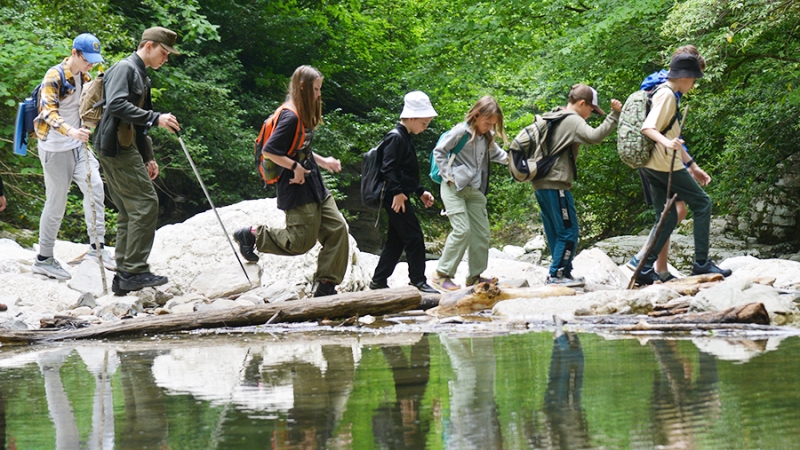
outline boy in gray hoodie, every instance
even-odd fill
[[[572,147],[560,155],[546,175],[532,182],[536,198],[540,207],[542,220],[552,258],[547,284],[555,284],[572,287],[582,286],[585,282],[582,277],[572,277],[572,261],[578,243],[579,231],[574,201],[570,191],[574,180],[577,176],[576,162],[581,144],[598,144],[616,129],[622,105],[616,98],[611,100],[612,111],[597,128],[593,128],[585,122],[592,113],[605,114],[598,106],[598,98],[596,90],[584,84],[575,84],[570,90],[567,107],[558,107],[542,117],[548,120],[557,120],[550,132],[553,138],[548,138],[551,146],[549,152],[553,153],[566,146]]]

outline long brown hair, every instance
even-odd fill
[[[492,97],[487,95],[478,100],[472,107],[465,116],[465,120],[472,130],[472,136],[471,141],[477,138],[477,120],[479,117],[492,116],[497,116],[498,120],[493,129],[496,135],[500,137],[506,146],[509,142],[504,131],[504,118],[502,110],[497,101]],[[491,130],[485,134],[488,141],[492,141]]]
[[[321,97],[314,99],[313,83],[318,79],[324,78],[320,72],[314,67],[304,65],[297,68],[292,75],[290,82],[288,96],[288,100],[293,103],[304,126],[308,129],[314,129],[322,123],[321,102]]]

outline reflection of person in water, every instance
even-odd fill
[[[125,420],[120,432],[116,435],[119,439],[116,449],[137,449],[148,448],[152,449],[167,448],[168,428],[168,423],[162,391],[156,384],[152,370],[154,360],[161,352],[154,350],[118,353],[119,361],[120,379],[124,396],[125,410]]]
[[[326,345],[321,348],[327,365],[324,375],[318,366],[306,363],[299,363],[291,367],[294,376],[293,383],[294,400],[293,407],[289,412],[287,419],[289,429],[286,438],[288,442],[276,442],[278,448],[318,449],[330,447],[328,440],[332,437],[337,423],[341,418],[354,383],[355,365],[352,348],[336,345]]]
[[[80,448],[80,439],[74,413],[63,386],[60,374],[61,367],[73,349],[69,348],[58,349],[58,350],[43,352],[37,355],[37,361],[44,380],[45,392],[50,416],[55,427],[56,437],[55,449],[67,449]]]
[[[503,443],[494,391],[496,364],[492,337],[485,337],[465,339],[452,338],[441,334],[441,340],[448,352],[456,378],[450,382],[450,417],[445,419],[445,448],[455,448],[498,449],[503,448]]]
[[[576,333],[563,333],[559,330],[556,334],[553,346],[549,371],[547,389],[544,400],[544,410],[546,422],[544,428],[550,441],[544,447],[561,449],[591,448],[585,414],[581,402],[581,398],[584,367],[584,357],[580,341]]]
[[[376,445],[381,448],[400,449],[424,449],[430,425],[430,418],[422,418],[419,412],[429,379],[430,365],[430,349],[428,336],[424,336],[411,347],[409,357],[406,356],[401,346],[382,347],[382,352],[386,361],[391,366],[395,390],[395,401],[381,406],[372,419],[372,427]]]
[[[716,358],[704,352],[698,352],[698,366],[696,370],[691,359],[680,355],[676,340],[655,340],[649,342],[661,369],[655,374],[653,390],[653,403],[654,445],[672,448],[696,448],[695,431],[704,429],[713,420],[713,416],[718,415],[721,408],[718,391],[718,375]]]

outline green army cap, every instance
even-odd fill
[[[142,41],[152,41],[160,44],[171,53],[177,55],[181,54],[174,48],[177,38],[177,34],[173,31],[163,27],[153,27],[145,30],[142,35]]]

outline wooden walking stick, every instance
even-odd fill
[[[667,190],[666,189],[668,199],[662,212],[652,238],[649,239],[644,256],[639,262],[636,269],[633,274],[628,285],[628,289],[632,289],[635,287],[637,278],[642,271],[650,253],[653,249],[662,229],[665,220],[676,200],[677,194],[670,195],[672,181],[674,162],[678,151],[673,149],[673,153],[670,168],[668,179]],[[689,105],[685,108],[681,122],[679,124],[679,132],[678,136],[681,136],[684,124],[688,113]]]
[[[93,189],[92,191],[91,174],[92,170],[90,165],[89,156],[89,152],[93,152],[93,151],[87,142],[85,145],[86,153],[86,157],[87,175],[86,180],[88,189],[91,193],[90,198],[90,206],[92,210],[92,230],[100,268],[104,296],[108,293],[107,282],[103,257],[102,250],[98,239],[97,226],[97,214],[96,210]]]

